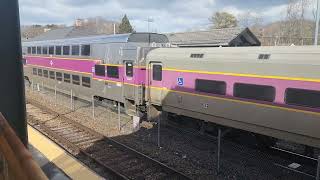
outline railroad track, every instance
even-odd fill
[[[60,114],[42,105],[35,101],[28,100],[27,109],[28,107],[28,123],[33,127],[49,137],[72,154],[85,159],[86,162],[90,161],[91,165],[93,163],[95,167],[104,173],[104,177],[108,179],[153,179],[151,180],[160,179],[190,179],[189,177],[171,168],[164,164],[141,153],[121,143],[100,134],[66,117],[65,114]]]

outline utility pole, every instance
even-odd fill
[[[150,23],[154,22],[154,19],[150,17],[149,16],[147,20],[146,20],[148,24],[148,30],[146,31],[150,32]]]
[[[320,1],[319,3],[320,0],[318,0],[317,0],[317,4],[316,17],[316,25],[315,34],[314,45],[317,46],[318,44],[318,40],[319,26],[319,12],[320,6],[319,8],[320,5]]]

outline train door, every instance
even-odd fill
[[[149,63],[148,72],[148,89],[149,101],[154,104],[159,105],[163,104],[162,103],[162,93],[163,81],[163,77],[162,68],[163,66],[161,62],[151,62]]]
[[[134,84],[134,62],[131,60],[125,60],[123,61],[124,65],[123,80],[124,97],[130,99],[134,100],[135,90],[134,86],[129,85],[128,86],[126,82],[128,82],[128,84]]]

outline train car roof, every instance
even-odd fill
[[[151,61],[161,61],[165,62],[170,61],[174,61],[179,64],[183,63],[187,63],[194,60],[200,63],[205,61],[222,62],[253,62],[253,60],[261,60],[261,62],[272,63],[280,63],[311,64],[315,64],[320,65],[320,46],[261,46],[259,47],[232,47],[192,48],[159,48],[152,51],[148,54],[148,59]]]
[[[91,36],[74,38],[62,39],[51,40],[37,41],[27,41],[23,42],[24,47],[25,46],[46,45],[59,45],[66,44],[70,45],[75,44],[92,44],[113,43],[126,43],[130,42],[141,43],[168,43],[168,39],[165,35],[161,34],[153,33],[130,33],[128,34],[103,35]]]

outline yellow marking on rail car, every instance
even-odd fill
[[[92,75],[92,73],[83,72],[70,70],[62,69],[58,68],[54,68],[45,66],[37,65],[32,65],[30,64],[25,66],[38,67],[49,69],[63,71],[71,72],[76,73],[90,75]]]
[[[58,59],[69,60],[73,60],[78,61],[76,60],[81,61],[97,61],[101,62],[103,60],[95,59],[90,59],[84,58],[86,59],[82,58],[73,58],[69,57],[71,58],[62,57],[52,56],[53,57],[49,56],[25,56],[28,57],[36,57],[40,58],[39,57],[47,59]]]
[[[53,163],[58,167],[67,175],[72,179],[79,179],[88,180],[86,179],[95,180],[104,179],[98,175],[91,170],[62,149],[55,143],[46,137],[35,129],[28,125],[28,135],[29,143],[33,146],[45,156],[49,161]]]
[[[239,100],[227,98],[212,96],[205,95],[193,93],[180,91],[168,89],[164,87],[163,88],[151,86],[147,86],[153,89],[164,90],[170,92],[174,92],[189,95],[208,98],[212,99],[223,100],[224,100],[232,102],[240,103],[245,104],[261,106],[266,107],[273,108],[290,111],[303,113],[315,115],[320,116],[320,113],[316,112],[309,111],[305,110],[301,110],[297,109],[283,107],[272,105],[258,103],[246,101]]]
[[[164,68],[163,70],[170,71],[182,72],[195,73],[203,74],[218,75],[225,75],[234,76],[249,77],[258,78],[275,79],[285,80],[300,81],[316,82],[320,82],[320,79],[308,78],[304,78],[296,77],[298,78],[293,77],[277,76],[271,76],[252,74],[246,74],[236,73],[218,72],[203,71],[193,70],[185,70],[168,68]]]

